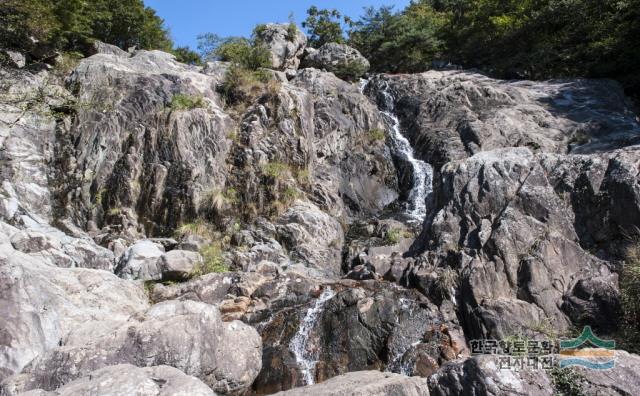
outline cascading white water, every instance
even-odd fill
[[[423,221],[427,211],[426,204],[427,197],[432,193],[432,187],[433,169],[431,165],[416,158],[413,148],[407,138],[401,133],[399,120],[394,111],[395,106],[393,97],[389,91],[388,83],[386,81],[383,88],[380,92],[384,100],[383,107],[380,111],[389,125],[391,133],[392,148],[402,159],[411,164],[413,172],[413,185],[408,197],[407,202],[406,214],[414,221],[419,222]],[[360,84],[363,91],[368,81],[365,81]]]
[[[309,385],[314,384],[315,368],[318,356],[317,352],[311,349],[309,343],[309,336],[315,325],[321,313],[325,303],[335,295],[335,292],[328,286],[318,298],[312,307],[307,312],[300,324],[298,331],[292,339],[289,345],[289,349],[293,352],[297,363],[301,371],[305,383],[302,385]]]

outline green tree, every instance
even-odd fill
[[[444,48],[443,42],[440,36],[440,31],[445,22],[444,16],[425,4],[411,4],[405,11],[398,13],[392,13],[392,7],[370,8],[366,9],[365,14],[361,19],[354,23],[349,35],[349,44],[358,49],[371,63],[372,70],[376,71],[401,72],[417,72],[427,70],[430,66],[432,61],[439,58]]]
[[[119,46],[125,49],[132,46],[142,49],[154,49],[171,50],[172,42],[161,18],[157,16],[154,10],[144,6],[143,0],[95,0],[90,2],[83,0],[1,0],[0,5],[0,16],[3,22],[0,26],[0,46],[30,52],[33,48],[32,36],[39,44],[64,51],[72,51],[81,50],[90,40],[95,39]]]
[[[176,59],[180,62],[192,65],[198,65],[202,64],[202,60],[199,54],[188,47],[184,46],[175,48],[172,52],[176,57]]]
[[[212,33],[206,33],[198,36],[198,49],[203,59],[208,60],[218,60],[231,62],[248,70],[257,70],[261,68],[268,68],[272,66],[270,52],[257,37],[256,32],[263,27],[259,24],[255,29],[251,39],[240,37],[221,37]]]
[[[1,0],[0,6],[0,47],[15,49],[23,49],[30,50],[32,43],[31,37],[40,42],[45,42],[51,40],[58,29],[60,24],[54,13],[54,8],[51,3],[39,0]]]
[[[330,42],[345,43],[343,27],[343,23],[350,27],[352,21],[348,17],[344,16],[338,11],[334,9],[322,9],[312,6],[307,11],[308,16],[302,23],[302,27],[306,29],[309,35],[309,45],[316,48],[321,46],[326,43]]]

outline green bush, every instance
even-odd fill
[[[388,245],[392,245],[397,244],[400,240],[402,234],[400,229],[393,228],[388,230],[385,234],[385,243]]]
[[[213,227],[211,224],[207,223],[200,219],[190,223],[186,223],[182,225],[177,229],[175,233],[177,238],[181,239],[187,236],[192,235],[207,239],[212,239],[213,235],[212,231]]]
[[[222,252],[222,248],[220,243],[213,243],[202,248],[199,252],[203,258],[202,264],[198,266],[194,272],[194,276],[201,276],[210,273],[222,273],[227,272],[230,270],[224,259]]]
[[[276,81],[269,79],[272,77],[266,71],[262,70],[253,71],[237,65],[231,65],[227,71],[223,81],[218,90],[226,100],[228,104],[244,103],[247,104],[267,92],[279,89],[279,85]]]
[[[384,130],[383,130],[379,128],[376,128],[369,131],[369,136],[370,140],[375,141],[381,141],[385,140],[386,135]]]
[[[605,77],[620,80],[629,94],[640,95],[640,53],[634,43],[640,35],[640,0],[560,0],[538,1],[504,0],[457,0],[453,1],[431,0],[416,0],[404,9],[396,12],[389,7],[369,8],[363,17],[351,25],[348,42],[370,60],[372,70],[378,72],[418,72],[428,70],[434,60],[447,61],[466,67],[480,68],[500,78],[523,78],[540,79],[574,77]],[[324,17],[321,28],[329,30],[330,26]],[[312,29],[310,33],[313,40],[317,36]]]
[[[338,10],[332,9],[322,9],[312,6],[307,11],[307,19],[302,23],[302,27],[306,29],[309,34],[309,46],[317,48],[328,42],[345,43],[344,32],[342,27],[343,23],[350,24],[351,20],[347,17],[342,15]]]
[[[195,96],[183,94],[175,94],[172,98],[171,102],[169,106],[171,109],[175,111],[190,110],[198,108],[205,108],[206,106],[205,102],[202,96]]]
[[[582,389],[581,382],[584,381],[584,376],[576,371],[569,368],[555,367],[549,371],[555,390],[554,394],[560,396],[582,396],[586,395]]]
[[[274,179],[278,180],[282,179],[288,175],[290,171],[289,165],[284,163],[278,162],[270,162],[265,164],[262,169],[264,174]]]
[[[184,63],[191,65],[200,65],[203,63],[201,58],[199,54],[188,47],[178,47],[171,51],[178,61]]]
[[[635,241],[627,250],[625,261],[620,276],[620,296],[623,314],[620,326],[619,338],[621,346],[625,349],[635,353],[640,352],[640,252],[640,242]]]
[[[215,60],[231,62],[235,65],[245,69],[255,71],[261,68],[269,68],[272,66],[271,59],[271,55],[268,49],[256,39],[249,39],[241,37],[230,37],[224,38],[211,33],[198,36],[199,43],[198,47],[203,58],[207,60]]]

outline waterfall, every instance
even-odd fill
[[[400,158],[411,165],[413,173],[413,185],[408,197],[406,204],[406,215],[414,222],[422,222],[426,215],[427,210],[426,203],[427,198],[432,192],[432,185],[433,169],[430,164],[416,158],[414,151],[409,141],[401,132],[399,118],[394,114],[395,102],[393,97],[389,90],[388,82],[385,81],[383,87],[380,91],[383,100],[381,104],[380,112],[383,116],[389,127],[392,149]],[[364,90],[369,81],[363,80],[361,83],[361,90]]]
[[[318,355],[317,351],[314,351],[309,344],[309,336],[315,325],[319,317],[326,302],[334,296],[335,294],[331,288],[327,287],[318,298],[312,307],[308,309],[305,316],[301,321],[298,331],[292,339],[289,345],[289,349],[293,352],[297,363],[301,371],[305,383],[302,385],[309,385],[314,384],[315,367],[317,362]]]

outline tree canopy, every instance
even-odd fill
[[[150,7],[145,7],[142,0],[1,0],[0,5],[0,16],[3,22],[0,26],[0,47],[30,51],[35,42],[57,49],[64,50],[78,50],[89,41],[93,39],[116,45],[124,49],[135,46],[140,49],[158,49],[170,51],[173,45],[172,41],[162,19]]]
[[[395,10],[389,7],[368,8],[359,20],[342,23],[341,14],[334,10],[308,9],[309,16],[303,25],[308,31],[313,46],[329,41],[345,41],[359,50],[371,63],[373,72],[415,72],[428,70],[434,61],[446,61],[466,67],[479,68],[497,77],[539,79],[565,77],[607,77],[616,79],[623,83],[628,93],[636,96],[640,94],[640,54],[635,45],[640,35],[640,0],[415,0],[403,10]]]

